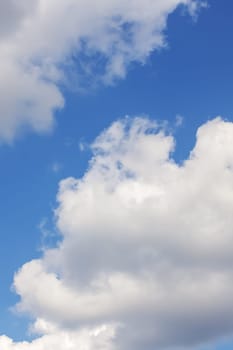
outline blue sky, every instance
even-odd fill
[[[84,92],[79,80],[94,81],[97,74],[95,67],[87,77],[82,71],[82,79],[77,75],[72,83],[57,81],[53,84],[60,87],[66,106],[55,113],[55,125],[50,131],[39,133],[30,126],[24,124],[21,131],[13,134],[9,139],[3,135],[0,148],[1,170],[0,174],[1,192],[0,206],[1,210],[0,230],[1,234],[0,263],[0,275],[1,287],[0,310],[1,314],[0,325],[1,332],[18,342],[30,338],[27,331],[29,323],[41,317],[32,306],[26,310],[26,315],[12,310],[17,301],[28,298],[22,293],[21,297],[11,290],[15,273],[26,263],[36,258],[43,259],[42,246],[47,245],[46,252],[61,239],[59,232],[66,229],[62,226],[57,228],[53,210],[61,205],[56,202],[56,198],[60,181],[69,177],[82,178],[84,173],[89,171],[89,161],[92,156],[90,145],[101,133],[117,120],[127,115],[131,117],[142,116],[158,121],[160,125],[167,121],[165,134],[173,134],[176,141],[176,148],[172,156],[175,161],[180,164],[187,158],[194,145],[197,128],[218,116],[233,122],[232,102],[233,86],[233,55],[232,38],[233,24],[232,20],[233,4],[229,1],[208,0],[208,7],[201,8],[197,15],[191,16],[183,5],[174,10],[167,10],[167,23],[163,30],[166,38],[166,47],[160,48],[152,47],[143,63],[131,58],[123,78],[117,73],[110,84],[100,81],[94,87],[86,83]],[[227,345],[220,345],[225,336],[232,337],[232,320],[228,320],[216,337],[212,337],[211,322],[205,334],[193,342],[178,340],[177,346],[185,344],[185,350],[199,345],[206,350],[209,341],[211,349],[228,349]],[[77,61],[70,67],[65,66],[63,75],[79,74]],[[50,236],[43,239],[43,230],[49,230]],[[218,317],[218,313],[208,309],[212,317]],[[123,348],[127,348],[128,342],[120,339]],[[30,347],[24,349],[38,350],[32,342]],[[157,348],[156,340],[152,340],[152,347]],[[203,287],[202,292],[208,294],[208,288]],[[76,61],[82,55],[77,51]],[[226,203],[228,209],[231,202],[229,198]],[[226,298],[223,291],[219,298]],[[18,101],[14,102],[14,95],[11,102],[17,105]],[[176,125],[180,117],[181,125]],[[0,109],[0,113],[4,113],[4,109]],[[83,274],[86,268],[84,263]],[[33,119],[33,108],[31,114]]]

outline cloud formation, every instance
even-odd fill
[[[0,337],[0,343],[1,349],[8,350],[46,350],[44,349],[54,350],[114,350],[114,347],[112,347],[112,340],[114,337],[114,330],[110,327],[103,326],[92,330],[83,330],[79,332],[74,332],[54,331],[53,334],[48,334],[41,338],[37,339],[30,343],[29,342],[15,343],[9,338],[5,336]]]
[[[72,349],[119,349],[123,350],[136,349],[188,349],[231,335],[233,331],[233,305],[232,301],[233,285],[232,271],[233,261],[233,233],[233,155],[232,150],[233,124],[219,117],[202,125],[197,132],[196,143],[187,160],[181,166],[171,158],[175,147],[175,139],[153,121],[143,118],[125,119],[115,122],[96,139],[92,146],[93,154],[88,170],[81,179],[69,178],[61,181],[58,196],[58,207],[56,211],[57,225],[62,235],[62,241],[53,249],[47,249],[41,259],[28,262],[15,275],[14,286],[21,299],[17,307],[17,311],[29,313],[35,320],[32,329],[42,336],[31,343],[13,344],[7,337],[0,337],[0,345],[6,350],[38,350],[46,348],[67,350]]]
[[[107,84],[112,82],[115,78],[121,78],[125,76],[128,65],[133,61],[144,62],[153,50],[161,48],[166,44],[164,36],[168,15],[174,11],[179,5],[184,5],[194,16],[202,2],[197,0],[128,0],[101,0],[97,2],[90,0],[62,0],[58,1],[50,0],[2,0],[0,6],[0,54],[1,58],[0,81],[0,141],[12,141],[17,133],[24,128],[30,128],[38,132],[48,131],[52,128],[55,111],[64,107],[64,98],[61,91],[61,86],[67,85],[69,79],[74,80],[76,85],[80,87],[82,73],[88,81],[98,80]]]

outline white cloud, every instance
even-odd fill
[[[197,6],[202,2],[191,0],[99,0],[98,2],[90,0],[62,0],[58,1],[50,0],[20,0],[2,0],[0,6],[0,54],[1,58],[0,77],[0,140],[10,142],[22,128],[28,127],[40,132],[52,129],[54,112],[64,106],[64,99],[60,88],[61,84],[66,84],[69,76],[80,86],[81,75],[85,74],[85,80],[101,80],[106,83],[111,83],[114,78],[120,78],[125,76],[128,64],[133,61],[144,62],[153,50],[163,47],[166,43],[163,35],[166,25],[168,15],[173,12],[178,5],[185,5],[193,16]]]
[[[54,334],[48,334],[31,342],[27,342],[15,343],[9,338],[5,336],[0,337],[0,345],[1,349],[8,350],[43,350],[47,349],[52,350],[114,350],[114,346],[112,345],[112,341],[114,337],[114,330],[109,326],[102,326],[91,331],[86,329],[84,329],[78,332],[66,332],[57,330],[52,333]]]
[[[30,313],[35,320],[34,329],[43,334],[42,338],[29,345],[21,345],[23,350],[37,350],[37,341],[52,350],[59,347],[48,346],[50,340],[63,332],[69,335],[84,329],[93,329],[106,326],[111,335],[106,349],[161,349],[165,347],[187,349],[233,334],[232,300],[233,286],[232,270],[233,258],[233,154],[232,150],[233,124],[217,118],[204,124],[198,129],[196,144],[189,157],[182,165],[177,165],[171,157],[176,141],[154,122],[142,118],[126,119],[115,123],[98,137],[92,146],[93,156],[86,174],[80,179],[69,178],[61,182],[58,197],[59,204],[56,214],[58,227],[64,239],[57,248],[46,250],[41,260],[34,260],[24,265],[15,276],[14,286],[21,299],[17,307],[18,311]],[[79,346],[79,340],[74,340],[74,348]],[[73,349],[63,344],[62,350]],[[86,349],[85,341],[80,349]]]

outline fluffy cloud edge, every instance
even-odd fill
[[[97,81],[110,85],[115,79],[124,78],[131,62],[145,62],[152,52],[166,45],[164,35],[167,25],[167,18],[178,6],[183,5],[194,18],[204,4],[201,0],[162,0],[157,1],[149,0],[131,0],[126,3],[122,0],[100,1],[96,4],[91,1],[73,0],[55,2],[43,0],[36,0],[32,3],[27,0],[23,0],[19,4],[14,1],[5,1],[1,3],[0,50],[1,57],[0,88],[2,92],[0,99],[0,142],[12,142],[19,133],[28,128],[40,133],[52,130],[54,123],[54,115],[64,107],[65,100],[60,86],[66,86],[70,75],[78,86],[82,85],[81,81],[88,80],[88,86],[92,80],[94,85]],[[9,18],[7,23],[4,18]],[[101,64],[96,66],[100,60]],[[96,60],[97,55],[100,59]]]

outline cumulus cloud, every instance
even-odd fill
[[[143,118],[126,119],[115,122],[96,139],[92,146],[93,154],[88,170],[81,179],[69,178],[61,181],[58,196],[58,207],[56,211],[57,226],[63,239],[55,248],[46,250],[42,258],[26,263],[15,276],[14,286],[21,299],[17,307],[18,312],[29,313],[35,321],[31,328],[42,336],[31,343],[15,344],[5,337],[0,338],[0,345],[5,349],[37,350],[42,348],[59,349],[60,338],[63,350],[77,348],[91,350],[92,335],[101,328],[100,348],[105,349],[172,349],[191,348],[233,334],[233,277],[232,272],[233,258],[233,154],[232,150],[233,124],[219,117],[202,125],[197,132],[196,143],[187,160],[181,165],[176,163],[172,157],[175,147],[174,137],[161,128],[156,122]],[[69,347],[65,342],[68,337],[73,345]],[[80,333],[85,332],[85,340],[81,341]]]
[[[87,82],[98,80],[108,84],[116,78],[121,78],[125,76],[128,65],[133,61],[144,62],[153,50],[161,48],[166,44],[164,36],[168,15],[174,11],[179,5],[184,5],[193,16],[203,2],[196,0],[101,0],[97,1],[87,0],[63,0],[59,1],[49,0],[2,0],[0,6],[0,54],[1,58],[0,81],[0,140],[10,142],[22,128],[31,128],[39,132],[50,130],[53,125],[53,117],[56,110],[61,109],[64,105],[64,98],[61,91],[61,86],[66,84],[70,77],[80,88],[83,73]]]
[[[5,336],[0,337],[0,345],[1,349],[8,350],[43,350],[47,349],[54,350],[95,350],[114,350],[114,347],[112,343],[112,339],[114,338],[114,331],[111,327],[103,326],[90,331],[86,329],[78,332],[74,332],[54,331],[53,334],[48,334],[31,342],[27,342],[15,343],[9,338]]]

